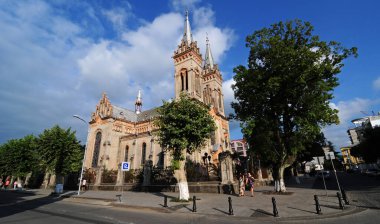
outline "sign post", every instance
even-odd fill
[[[325,190],[326,196],[328,196],[327,191],[326,182],[325,184],[324,171],[325,173],[324,169],[324,165],[323,167],[324,164],[321,164],[321,161],[324,163],[324,158],[323,156],[321,157],[312,157],[315,158],[318,162],[319,166],[323,168],[320,170],[322,177]]]
[[[122,179],[121,193],[121,197],[123,200],[123,192],[124,182],[125,174],[124,176],[125,171],[129,171],[130,170],[130,166],[129,162],[122,162],[121,165],[121,171],[123,172]]]
[[[334,165],[332,160],[335,159],[335,156],[333,152],[329,152],[325,153],[327,161],[328,160],[330,160],[332,165],[333,169],[336,179],[339,191],[341,194],[341,190],[340,186],[336,172]]]

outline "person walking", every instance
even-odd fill
[[[245,179],[243,174],[241,173],[240,172],[239,179],[239,197],[241,196],[245,196]]]
[[[83,179],[82,182],[82,186],[81,187],[84,192],[87,188],[87,184],[86,186],[87,182],[86,179]]]
[[[254,179],[252,175],[250,174],[252,173],[248,173],[248,175],[246,179],[246,183],[249,187],[251,193],[251,197],[254,197]]]
[[[14,190],[17,190],[18,184],[17,180],[15,180],[13,184],[14,188],[13,186]]]
[[[7,189],[10,184],[10,178],[9,175],[6,179],[4,186],[4,189]]]

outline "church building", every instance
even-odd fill
[[[99,177],[103,169],[118,171],[117,183],[121,184],[120,169],[121,162],[130,162],[130,169],[142,169],[147,160],[155,167],[163,168],[171,166],[171,156],[169,152],[165,152],[158,142],[154,132],[157,127],[153,126],[153,121],[158,114],[156,107],[148,110],[142,110],[143,101],[141,92],[139,90],[135,104],[135,109],[131,110],[112,104],[110,100],[104,92],[91,117],[84,166],[87,169],[91,168]],[[209,113],[213,118],[217,127],[214,132],[209,134],[211,137],[206,145],[200,151],[187,156],[187,159],[191,160],[196,163],[203,163],[204,155],[210,155],[209,159],[212,164],[219,164],[218,154],[226,151],[230,151],[229,124],[224,112],[224,99],[222,89],[222,77],[217,64],[214,63],[210,45],[208,38],[206,40],[206,51],[203,59],[196,41],[194,41],[192,36],[188,14],[186,12],[183,37],[173,55],[174,67],[174,72],[175,98],[179,98],[181,92],[185,92],[191,97],[197,99],[210,107]],[[95,185],[101,183],[100,178],[96,178]]]

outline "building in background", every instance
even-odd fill
[[[351,151],[352,147],[356,146],[364,140],[364,135],[365,129],[369,129],[368,128],[372,129],[376,127],[380,126],[380,113],[379,111],[378,115],[367,116],[355,119],[351,121],[353,123],[354,127],[348,129],[347,132],[349,136],[351,143],[351,145],[343,147],[340,148],[343,158],[343,164],[346,169],[352,169],[356,168],[365,169],[367,168],[367,166],[362,158],[353,156],[351,155]]]
[[[232,152],[233,152],[241,157],[247,157],[248,146],[247,142],[243,139],[239,139],[235,140],[231,140],[231,148]]]
[[[351,121],[354,125],[356,127],[350,128],[349,128],[347,132],[349,136],[352,145],[355,145],[361,142],[363,139],[364,130],[367,128],[373,128],[377,126],[380,126],[380,111],[378,115],[368,116],[360,118],[355,119]]]
[[[353,156],[351,154],[351,148],[355,145],[350,145],[352,146],[341,147],[340,149],[342,154],[343,160],[343,165],[347,171],[349,169],[354,169],[359,168],[360,165],[364,163],[364,160],[362,158]]]

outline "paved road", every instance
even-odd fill
[[[342,188],[346,190],[351,203],[351,205],[367,208],[376,209],[380,209],[380,177],[373,177],[367,176],[363,174],[357,173],[353,173],[337,172],[338,180]],[[287,186],[290,187],[299,188],[316,189],[323,190],[324,188],[323,180],[316,178],[304,178],[301,185],[296,183],[294,180],[288,180]],[[338,185],[335,176],[332,172],[331,177],[325,181],[326,185],[328,191],[338,191]]]
[[[233,197],[234,205],[238,206],[235,211],[235,216],[229,216],[226,209],[211,209],[218,206],[227,207],[224,205],[213,205],[206,201],[199,201],[198,213],[191,213],[191,205],[177,209],[171,205],[172,209],[164,211],[141,208],[124,208],[110,206],[110,202],[100,200],[96,201],[83,199],[79,200],[73,198],[65,199],[48,196],[50,192],[36,191],[28,194],[0,191],[0,223],[52,223],[56,224],[65,223],[134,223],[138,224],[149,223],[216,223],[220,224],[227,223],[322,223],[328,224],[333,223],[380,223],[380,189],[379,180],[358,174],[351,174],[339,173],[339,179],[349,193],[351,204],[355,204],[354,214],[342,216],[344,217],[312,214],[312,208],[302,207],[302,199],[295,196],[279,202],[283,207],[280,213],[286,209],[290,212],[302,214],[309,213],[309,219],[303,216],[285,217],[275,218],[250,209],[256,206],[261,207],[266,206],[258,199],[267,197],[259,192],[261,188],[257,189],[257,195],[252,201],[250,197],[242,198]],[[307,191],[315,190],[324,192],[322,181],[314,178],[301,178],[301,185],[288,181],[289,190],[294,191],[297,196]],[[136,202],[149,205],[162,203],[162,197],[157,202],[144,201],[144,193],[136,193]],[[332,178],[326,182],[328,189],[332,189],[329,194],[336,191],[336,181]],[[114,196],[115,192],[97,192],[105,197],[107,193]],[[218,197],[218,195],[205,195],[204,198],[209,197]],[[285,205],[295,199],[293,206]],[[246,208],[245,201],[253,203]],[[264,211],[270,211],[269,206]],[[220,198],[226,195],[219,195]],[[325,207],[324,212],[329,208]]]
[[[164,213],[142,209],[138,210],[134,209],[117,208],[106,205],[95,205],[69,202],[55,198],[42,195],[36,196],[32,194],[31,198],[20,201],[16,204],[2,204],[0,207],[0,223],[25,223],[29,224],[52,223],[57,224],[76,223],[80,224],[85,223],[109,223],[146,224],[163,223],[172,224],[209,223],[213,224],[242,223],[312,223],[324,223],[328,224],[333,223],[343,223],[347,224],[360,223],[380,223],[380,217],[377,210],[368,209],[353,216],[338,217],[325,219],[315,219],[311,220],[297,219],[282,219],[257,217],[249,218],[224,215],[209,215],[189,213]],[[13,193],[8,193],[0,192],[0,198],[16,199],[21,196]],[[9,195],[4,197],[5,193]]]

